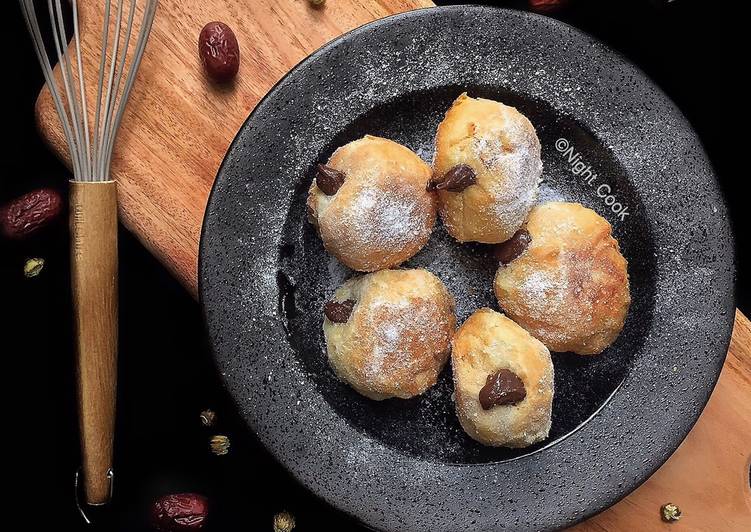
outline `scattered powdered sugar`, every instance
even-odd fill
[[[434,160],[435,154],[434,147],[432,143],[427,144],[415,147],[414,151],[423,161],[432,166]]]
[[[309,170],[311,154],[326,154],[330,140],[346,129],[353,116],[359,116],[400,96],[404,87],[433,99],[445,86],[502,87],[503,92],[533,96],[535,101],[551,102],[557,119],[549,122],[545,145],[548,186],[541,191],[541,200],[564,199],[594,206],[600,200],[562,165],[552,143],[562,133],[583,144],[564,120],[567,116],[584,124],[612,160],[621,165],[626,181],[635,181],[634,197],[644,202],[645,221],[637,212],[632,220],[616,226],[627,257],[635,260],[635,318],[619,344],[607,355],[586,358],[557,355],[556,372],[562,368],[564,386],[557,391],[552,441],[584,422],[606,398],[595,390],[606,389],[628,370],[609,371],[636,358],[635,372],[661,375],[671,345],[691,340],[680,372],[706,371],[709,366],[689,356],[704,351],[703,361],[716,356],[709,346],[721,344],[723,328],[712,318],[690,323],[690,332],[672,322],[688,310],[715,308],[725,315],[724,294],[732,284],[732,272],[718,255],[701,264],[715,269],[714,277],[686,270],[678,260],[688,254],[681,245],[690,243],[686,228],[706,223],[714,252],[732,244],[723,229],[727,213],[715,184],[703,177],[714,175],[699,143],[673,105],[655,88],[649,100],[637,99],[645,84],[627,69],[618,73],[616,88],[606,66],[614,61],[599,43],[590,41],[580,48],[565,29],[561,46],[552,47],[526,24],[514,24],[503,37],[503,50],[498,51],[485,30],[488,13],[467,17],[449,39],[436,39],[434,31],[418,32],[408,19],[400,23],[413,38],[371,40],[345,49],[350,57],[356,49],[352,69],[318,68],[323,81],[315,90],[306,90],[304,100],[288,89],[285,94],[311,123],[293,127],[276,153],[280,189]],[[296,411],[252,409],[259,399],[254,390],[246,402],[264,424],[290,427],[285,443],[290,449],[305,441],[331,437],[334,428],[355,426],[364,437],[347,439],[355,468],[350,471],[364,479],[372,478],[370,459],[383,460],[373,449],[382,445],[431,461],[492,462],[529,453],[537,449],[509,450],[484,448],[465,437],[454,416],[450,372],[444,372],[438,384],[413,402],[394,400],[395,405],[364,400],[361,407],[356,394],[328,381],[322,365],[304,389],[315,399],[315,407],[337,405],[337,413],[346,423],[325,423],[316,432],[297,432],[301,417]],[[254,212],[265,221],[259,241],[243,243],[244,265],[228,287],[240,287],[241,308],[220,316],[230,320],[252,315],[256,340],[278,325],[271,317],[277,301],[258,307],[261,297],[277,285],[271,276],[256,274],[268,265],[254,262],[275,238],[278,213]],[[446,255],[432,251],[445,235],[441,226],[416,261],[440,275],[457,298],[459,315],[464,317],[483,300],[475,291],[490,292],[491,274],[482,274],[469,253],[477,248],[452,242]],[[297,296],[302,315],[318,312],[326,283],[326,258],[315,252],[309,261],[300,260]],[[438,119],[429,127],[389,127],[389,137],[413,147],[424,144],[422,131],[433,131]],[[302,363],[325,358],[325,352],[315,353],[315,340],[299,351],[299,360],[278,372],[309,380]],[[294,332],[300,337],[318,340],[320,324],[314,319],[300,318]],[[259,128],[262,147],[276,144],[266,128]],[[276,361],[280,351],[269,345],[261,358]],[[546,119],[534,119],[542,139],[545,125]],[[397,68],[391,58],[397,46],[402,55]],[[248,376],[236,370],[235,382],[248,383]],[[686,296],[701,296],[696,305],[685,305]],[[708,221],[702,217],[703,205],[715,215]],[[605,110],[596,104],[610,98],[611,105]],[[247,209],[255,209],[255,199],[247,198]],[[313,278],[320,288],[307,293]],[[674,212],[687,204],[692,207],[676,216]],[[522,528],[523,523],[507,522],[508,527]],[[334,438],[325,449],[338,449]],[[545,64],[536,73],[530,64]],[[361,506],[367,507],[366,499],[354,499]],[[556,490],[562,481],[551,477]],[[488,472],[488,483],[498,480]],[[332,274],[331,288],[339,285]],[[449,60],[458,49],[458,61]],[[333,272],[348,275],[344,267]],[[408,475],[423,473],[409,468]],[[570,62],[574,56],[587,60]],[[503,466],[486,470],[503,471]],[[333,258],[327,265],[339,265]]]
[[[328,292],[332,292],[338,288],[353,274],[353,270],[347,267],[334,257],[329,255],[327,265],[329,283],[328,286]]]
[[[604,268],[593,256],[560,249],[554,263],[546,265],[539,263],[520,272],[511,275],[520,280],[517,286],[506,288],[513,293],[501,303],[510,312],[526,322],[536,330],[538,338],[548,341],[565,342],[581,336],[583,330],[589,326],[591,334],[599,333],[600,327],[607,327],[598,309],[603,309],[607,301],[601,299],[602,291],[617,290],[613,285],[599,274]],[[567,240],[565,228],[554,228],[555,232],[562,233],[560,237],[563,241]]]
[[[565,242],[573,236],[578,235],[582,233],[582,228],[574,219],[567,217],[559,217],[551,227],[549,227],[549,231]]]
[[[568,201],[570,199],[560,189],[548,183],[547,181],[543,180],[540,185],[538,195],[537,202],[541,204],[549,202]]]

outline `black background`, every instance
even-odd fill
[[[125,229],[120,231],[120,356],[114,505],[100,517],[100,530],[148,530],[144,521],[149,501],[159,494],[192,490],[210,497],[214,530],[270,530],[273,514],[286,508],[296,516],[299,530],[357,528],[355,523],[317,499],[296,483],[258,444],[239,419],[220,384],[210,356],[198,304]],[[73,476],[79,462],[72,347],[67,227],[64,218],[55,226],[22,243],[0,241],[0,294],[5,393],[3,424],[6,443],[6,485],[20,500],[4,510],[5,515],[19,514],[27,530],[83,529],[74,501]],[[745,119],[745,61],[741,56],[741,15],[730,10],[731,4],[679,0],[669,3],[656,0],[598,2],[581,0],[556,16],[600,38],[641,67],[677,103],[698,132],[720,178],[732,214],[738,251],[738,306],[748,311],[749,288],[743,274],[748,266],[746,224],[748,217],[741,155],[748,151],[738,123]],[[39,186],[53,186],[65,193],[69,172],[50,154],[36,133],[32,107],[43,81],[16,3],[5,3],[11,8],[5,22],[3,81],[6,138],[0,187],[0,203]],[[233,443],[229,456],[215,457],[208,450],[208,438],[215,433],[227,434]],[[26,257],[45,257],[47,265],[39,277],[25,280],[22,271]],[[214,430],[201,427],[199,412],[206,407],[216,410],[218,420]],[[525,8],[526,2],[493,2],[499,5]],[[326,9],[337,9],[337,1],[330,0]]]

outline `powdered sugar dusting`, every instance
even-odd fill
[[[373,356],[367,363],[365,373],[367,378],[372,381],[377,381],[383,373],[384,367],[384,361],[388,358],[391,362],[395,362],[400,371],[413,366],[415,362],[412,355],[409,351],[410,344],[405,336],[416,331],[419,336],[424,336],[425,316],[422,312],[417,313],[416,328],[412,321],[413,314],[407,301],[402,301],[395,303],[378,302],[372,310],[375,315],[388,315],[390,319],[380,322],[378,326],[378,333],[374,339]]]
[[[418,251],[430,237],[435,215],[433,199],[425,189],[425,184],[413,176],[400,178],[382,177],[378,171],[365,168],[357,178],[331,199],[317,191],[311,196],[318,205],[318,223],[325,241],[337,247],[338,257],[359,270],[370,271],[395,266]],[[397,172],[407,173],[407,169],[401,168]]]
[[[493,213],[503,227],[519,227],[536,201],[543,168],[540,144],[533,128],[525,117],[510,109],[505,112],[506,119],[503,129],[480,134],[471,140],[471,149],[477,158],[494,173],[503,177],[486,187],[486,191],[494,196]]]
[[[347,233],[357,235],[358,243],[369,246],[376,246],[380,249],[387,247],[402,247],[413,242],[425,231],[425,209],[414,195],[392,193],[373,187],[363,187],[354,198],[348,209],[343,214],[341,223],[354,230]]]
[[[333,256],[328,256],[327,266],[329,283],[328,286],[328,292],[332,292],[341,285],[353,274],[353,270],[344,265]]]
[[[547,306],[551,301],[559,303],[563,301],[565,294],[568,289],[567,277],[559,271],[543,270],[536,270],[526,277],[519,288],[523,298],[528,302],[538,315],[542,313],[542,308],[533,304],[536,302],[544,302]]]
[[[447,319],[447,309],[440,304],[442,296],[426,293],[426,297],[406,297],[399,299],[376,299],[369,304],[364,322],[374,329],[370,336],[357,340],[368,345],[369,357],[365,360],[363,375],[367,385],[376,391],[384,386],[391,387],[396,384],[404,390],[426,387],[432,385],[445,360],[453,328]]]

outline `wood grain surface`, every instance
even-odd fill
[[[112,172],[118,182],[120,219],[194,295],[197,288],[197,255],[200,227],[209,190],[227,147],[252,108],[290,68],[327,41],[359,25],[393,13],[433,5],[427,0],[328,0],[324,9],[312,9],[305,0],[161,0],[150,40],[115,149]],[[751,455],[751,327],[744,316],[738,312],[730,352],[718,384],[707,407],[687,439],[665,465],[626,499],[575,528],[582,531],[651,530],[751,530],[751,494],[749,490],[749,463]],[[205,79],[197,55],[197,37],[204,24],[215,19],[229,23],[234,29],[241,47],[241,71],[234,85],[219,90]],[[101,11],[93,0],[81,0],[84,61],[90,69],[98,59],[97,29],[101,23]],[[37,104],[38,127],[51,146],[64,160],[68,159],[59,126],[48,92],[43,90]],[[669,525],[660,521],[659,508],[666,502],[676,502],[684,512],[681,521]]]

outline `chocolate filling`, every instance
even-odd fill
[[[507,241],[497,245],[495,251],[495,256],[498,261],[504,265],[511,262],[522,254],[528,247],[532,240],[530,233],[525,229],[520,229]]]
[[[319,189],[325,194],[329,196],[334,195],[344,183],[345,179],[345,174],[331,167],[321,164],[317,164],[316,183]]]
[[[324,306],[324,313],[329,320],[334,323],[345,323],[347,322],[356,303],[356,301],[349,299],[342,302],[332,301],[327,302]]]
[[[485,384],[479,393],[479,400],[481,405],[484,410],[489,410],[495,406],[504,405],[511,405],[521,402],[526,396],[526,392],[523,381],[514,373],[507,369],[502,369],[497,372],[488,376]]]
[[[428,183],[427,190],[444,190],[452,192],[460,192],[464,190],[468,187],[476,183],[476,175],[473,169],[469,165],[461,164],[455,166],[439,177],[434,176]]]

